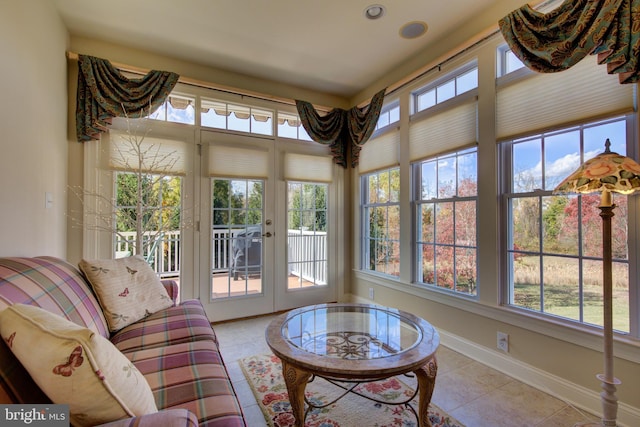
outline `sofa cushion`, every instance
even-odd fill
[[[79,270],[64,260],[52,257],[37,257],[33,258],[12,257],[8,258],[0,258],[0,309],[7,306],[18,303],[37,306],[59,315],[77,324],[88,328],[104,337],[109,337],[107,324],[100,305]]]
[[[110,334],[100,306],[92,291],[77,268],[61,259],[50,257],[6,257],[0,259],[0,310],[15,303],[21,303],[42,307],[80,325],[88,328],[105,338]],[[52,403],[33,381],[20,363],[3,342],[0,346],[0,403]]]
[[[216,337],[202,305],[199,300],[188,300],[178,305],[155,313],[150,316],[124,328],[113,335],[110,339],[121,352],[126,353],[142,349],[201,340],[208,340],[213,341],[217,347]]]
[[[89,426],[128,417],[158,412],[150,386],[134,365],[105,338],[62,317],[40,308],[28,305],[18,304],[6,308],[0,312],[0,334],[34,380],[53,402],[68,404],[71,420],[74,425]]]
[[[221,356],[216,346],[207,340],[196,341],[136,351],[126,354],[147,380],[154,394],[159,409],[185,408],[196,414],[200,427],[207,426],[241,427],[245,425],[243,414]]]
[[[80,270],[84,273],[94,290],[103,309],[110,331],[114,332],[162,309],[170,307],[173,303],[157,274],[139,254],[134,256],[116,259],[92,260],[82,260],[79,264]]]

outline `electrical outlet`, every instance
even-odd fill
[[[508,334],[501,332],[497,332],[497,348],[505,352],[509,352],[509,338]]]
[[[372,288],[369,288],[369,298],[370,300],[374,300],[374,288],[370,287]]]

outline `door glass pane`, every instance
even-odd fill
[[[287,266],[288,280],[287,289],[303,288],[327,285],[327,208],[328,184],[288,182],[287,187],[287,230]]]
[[[212,178],[212,298],[223,298],[262,293],[262,224],[264,201],[264,181],[258,180]]]

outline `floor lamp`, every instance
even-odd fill
[[[610,142],[608,138],[605,143],[605,151],[597,156],[585,162],[554,189],[553,194],[576,193],[590,193],[601,192],[600,215],[602,219],[603,259],[604,351],[604,373],[596,376],[602,383],[601,401],[603,413],[602,420],[602,426],[616,427],[617,407],[616,386],[622,382],[614,377],[613,360],[612,279],[612,256],[611,223],[615,206],[612,202],[611,192],[630,194],[640,189],[640,165],[632,159],[610,151]]]

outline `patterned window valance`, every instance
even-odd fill
[[[334,162],[346,168],[350,165],[353,167],[357,166],[361,147],[370,137],[374,130],[378,120],[383,102],[386,88],[374,95],[369,105],[361,108],[357,106],[347,110],[337,108],[324,115],[320,115],[311,104],[305,101],[296,100],[297,110],[304,128],[311,138],[316,142],[330,145]]]
[[[599,64],[607,64],[607,73],[618,74],[621,83],[633,83],[640,80],[640,30],[640,0],[565,0],[559,7],[547,14],[543,14],[526,5],[514,11],[499,21],[500,30],[514,54],[529,68],[536,71],[546,73],[561,71],[573,66],[589,54],[597,54]]]
[[[144,116],[155,112],[166,100],[179,78],[178,74],[164,71],[151,71],[139,79],[130,79],[124,76],[106,60],[85,55],[78,55],[78,84],[76,108],[76,122],[77,140],[81,142],[100,139],[100,134],[107,129],[107,125],[111,124],[113,117],[129,117],[134,118]]]

